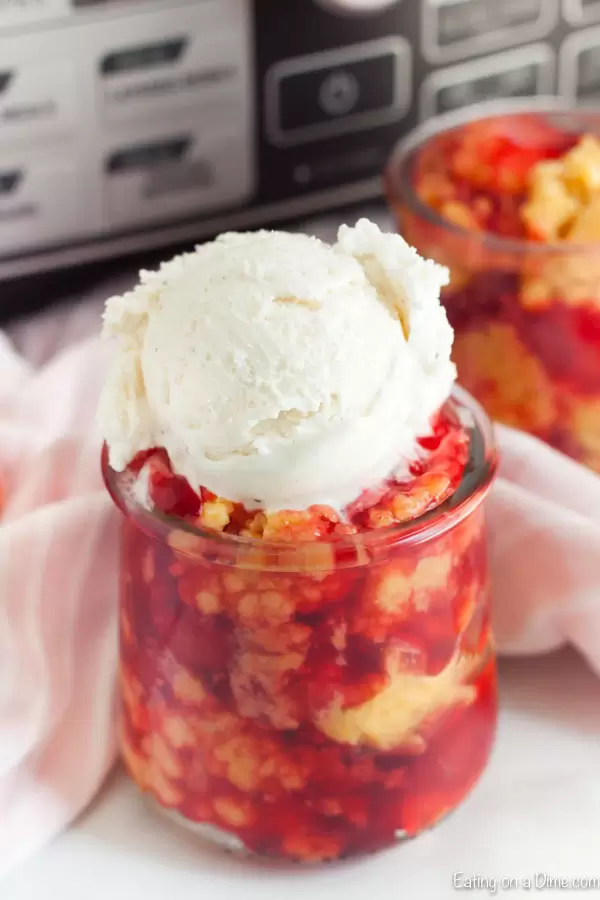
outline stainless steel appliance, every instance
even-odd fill
[[[189,243],[224,229],[250,227],[376,196],[383,163],[395,138],[424,118],[490,97],[559,92],[567,96],[595,97],[600,88],[600,0],[360,0],[0,0],[0,280],[173,243]]]

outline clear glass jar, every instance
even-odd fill
[[[416,185],[418,166],[425,152],[433,162],[437,153],[444,153],[443,142],[472,124],[501,122],[509,129],[535,119],[567,135],[600,134],[600,112],[568,109],[560,100],[531,100],[484,104],[474,110],[450,115],[419,129],[398,145],[388,164],[385,176],[387,195],[401,233],[423,254],[449,267],[453,280],[442,296],[455,334],[454,356],[460,383],[479,400],[493,419],[531,433],[600,472],[600,244],[549,243],[509,239],[490,232],[470,229],[468,221],[450,221],[425,203],[423,185]]]
[[[460,390],[451,403],[470,435],[470,458],[456,493],[438,509],[405,525],[326,542],[280,544],[205,532],[139,506],[126,475],[116,475],[103,455],[103,474],[110,493],[123,514],[120,613],[121,754],[136,784],[167,811],[205,837],[247,853],[313,863],[377,851],[431,827],[459,804],[481,776],[493,743],[497,711],[495,658],[489,620],[489,591],[483,502],[497,469],[491,428],[481,408]]]

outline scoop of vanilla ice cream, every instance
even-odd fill
[[[104,334],[119,338],[118,352],[101,397],[98,420],[108,446],[110,466],[121,472],[138,452],[158,445],[166,449],[176,472],[185,476],[194,488],[201,486],[250,508],[301,509],[318,502],[342,510],[362,492],[407,469],[416,452],[415,439],[428,432],[431,417],[451,392],[456,372],[450,360],[453,335],[439,300],[441,287],[448,282],[447,270],[421,258],[399,235],[382,233],[373,223],[362,219],[354,228],[342,227],[333,246],[309,236],[277,232],[229,233],[163,265],[157,272],[142,272],[139,285],[129,293],[106,301]]]

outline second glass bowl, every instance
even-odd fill
[[[424,185],[418,183],[424,152],[435,162],[435,153],[443,153],[448,137],[460,139],[464,129],[474,124],[501,126],[514,134],[536,125],[553,128],[560,135],[600,135],[600,112],[568,109],[558,101],[529,101],[519,104],[487,104],[463,114],[446,117],[425,126],[398,145],[386,170],[386,191],[400,231],[421,254],[449,267],[452,281],[443,298],[455,336],[454,359],[457,365],[459,382],[479,400],[494,420],[532,433],[595,470],[600,471],[600,244],[548,243],[512,239],[487,231],[475,230],[459,208],[452,222],[426,203]],[[505,172],[510,180],[510,165]]]

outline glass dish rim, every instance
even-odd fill
[[[395,144],[384,167],[384,188],[388,205],[402,198],[411,211],[432,225],[448,231],[465,240],[475,240],[493,251],[526,256],[571,256],[596,252],[600,246],[600,241],[568,244],[564,242],[540,242],[501,237],[492,232],[471,230],[446,219],[426,204],[417,196],[409,179],[404,177],[403,170],[412,153],[433,138],[470,122],[489,119],[504,115],[550,114],[597,117],[600,134],[600,104],[577,105],[562,98],[553,96],[541,96],[513,100],[499,100],[483,101],[466,108],[443,114],[418,126]]]
[[[265,554],[269,553],[304,556],[307,548],[329,547],[343,554],[343,550],[364,551],[421,543],[445,533],[463,520],[483,502],[497,474],[498,458],[492,423],[481,405],[463,388],[456,384],[448,401],[459,416],[467,414],[471,419],[471,460],[477,441],[482,447],[481,461],[469,472],[464,474],[456,491],[441,505],[413,520],[372,531],[325,540],[297,542],[273,542],[255,538],[215,532],[146,508],[135,501],[130,494],[126,499],[117,482],[118,474],[108,464],[106,445],[103,445],[101,466],[104,483],[115,505],[123,515],[134,520],[140,528],[165,542],[174,531],[206,543],[208,552],[215,552],[220,547],[225,552],[235,549],[260,550]],[[192,549],[186,554],[184,539],[177,552],[194,557],[199,557],[198,549]]]

